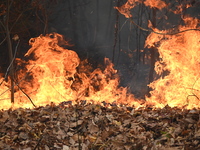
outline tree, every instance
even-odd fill
[[[10,82],[11,98],[11,102],[14,103],[14,94],[15,90],[14,88],[17,82],[17,78],[15,76],[17,68],[18,69],[15,65],[15,59],[17,55],[20,57],[26,52],[29,46],[27,41],[31,38],[39,35],[48,33],[48,16],[51,12],[51,10],[46,8],[51,6],[55,1],[45,1],[33,0],[35,1],[27,0],[2,0],[0,3],[0,36],[1,58],[1,64],[4,64],[1,71],[5,73],[4,81],[9,78]],[[9,59],[6,58],[9,57]]]

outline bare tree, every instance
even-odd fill
[[[3,70],[0,70],[5,72],[5,79],[6,81],[9,77],[10,83],[11,99],[11,103],[14,103],[14,98],[15,88],[14,88],[17,82],[17,77],[15,77],[17,68],[15,65],[15,59],[17,54],[22,56],[26,52],[28,48],[28,44],[27,44],[29,39],[35,36],[39,36],[40,34],[44,34],[48,33],[48,17],[51,12],[51,11],[50,7],[57,1],[42,1],[36,0],[32,1],[28,0],[27,1],[15,0],[16,1],[10,0],[2,0],[0,3],[0,39],[1,55],[1,61],[5,63],[7,67],[2,67]],[[9,58],[9,62],[5,62],[7,56],[7,54]],[[20,47],[21,45],[20,51],[18,51],[18,46]],[[23,53],[23,51],[24,46],[26,49],[25,48]],[[6,48],[9,51],[5,51]],[[22,44],[19,44],[19,40],[20,42]]]

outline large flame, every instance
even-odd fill
[[[25,55],[29,59],[28,63],[16,58],[17,68],[23,68],[16,71],[15,88],[15,100],[14,107],[29,107],[45,105],[52,102],[57,104],[63,101],[70,101],[75,102],[80,100],[84,100],[96,102],[123,103],[140,107],[144,101],[136,100],[132,94],[127,93],[127,88],[119,87],[119,77],[117,73],[109,59],[105,59],[105,63],[106,67],[103,69],[98,68],[93,70],[87,61],[81,61],[76,52],[66,49],[65,46],[69,45],[62,36],[56,33],[45,35],[35,38],[31,38],[30,43],[31,47]],[[142,105],[152,105],[156,107],[163,107],[167,105],[174,107],[188,108],[188,109],[200,107],[200,57],[200,31],[198,27],[199,20],[188,17],[184,19],[185,23],[185,26],[180,26],[179,31],[185,31],[167,35],[172,31],[161,31],[155,28],[153,32],[148,36],[145,46],[157,48],[160,56],[160,60],[156,62],[155,70],[161,78],[153,82],[149,85],[152,89],[150,97],[146,97],[146,103]],[[0,96],[1,104],[0,109],[7,109],[11,107],[10,98],[10,88],[9,77],[6,83],[1,75],[0,82]],[[116,7],[126,18],[131,18],[131,9],[135,7],[137,3],[141,3],[144,1],[138,0],[128,0],[125,4],[120,7]],[[154,8],[162,9],[167,6],[162,0],[157,1],[153,0],[145,0],[144,5]]]
[[[33,104],[39,106],[48,104],[52,102],[57,104],[63,101],[71,101],[84,100],[98,102],[103,102],[103,101],[111,103],[113,102],[133,104],[139,107],[139,103],[134,99],[133,95],[127,93],[127,88],[119,87],[119,76],[117,75],[117,71],[113,68],[113,64],[107,59],[105,59],[106,68],[102,70],[98,68],[92,71],[88,63],[85,61],[80,62],[80,60],[76,52],[63,48],[68,44],[61,35],[56,33],[52,34],[49,34],[45,36],[40,36],[36,38],[32,38],[30,41],[31,49],[24,55],[31,58],[31,54],[34,54],[34,60],[30,59],[25,65],[25,70],[24,68],[20,70],[16,73],[18,80],[15,81],[15,100],[14,107],[33,107]],[[10,93],[9,90],[9,83],[3,82],[0,89],[1,97],[1,105],[0,109],[7,109],[11,107],[11,104],[9,98]],[[17,58],[18,66],[22,66],[23,62]]]
[[[194,30],[188,30],[191,29],[196,29],[199,21],[200,20],[187,17],[185,20],[186,26],[180,26],[180,31],[187,30],[187,31],[172,35],[164,35],[152,33],[147,37],[146,45],[152,47],[157,47],[160,55],[160,61],[156,62],[155,70],[159,75],[165,76],[158,80],[157,80],[149,85],[154,89],[151,93],[151,97],[146,100],[154,105],[162,107],[166,105],[179,107],[193,108],[196,107],[198,108],[200,105],[200,63],[200,31]],[[162,32],[165,33],[166,31]]]
[[[145,46],[150,48],[152,47],[157,48],[160,55],[160,60],[156,62],[155,66],[155,70],[161,78],[155,81],[148,86],[154,90],[150,92],[151,96],[146,98],[146,105],[152,105],[156,107],[163,107],[167,105],[174,107],[188,108],[188,109],[200,107],[200,78],[200,61],[199,57],[200,51],[200,29],[198,29],[199,20],[188,17],[184,18],[185,26],[180,26],[177,33],[173,33],[169,30],[161,31],[155,28],[153,30],[151,34],[147,38]],[[130,11],[136,6],[136,3],[142,3],[153,8],[161,9],[160,10],[168,6],[161,0],[157,1],[153,0],[139,1],[141,0],[128,0],[125,4],[120,7],[114,7],[127,18],[131,18],[133,24],[139,26],[136,24],[134,22]],[[177,10],[171,12],[177,13],[181,13],[181,8],[185,6],[179,5]],[[140,27],[140,29],[147,31],[151,31],[152,30],[145,29]],[[191,6],[188,5],[187,8]]]

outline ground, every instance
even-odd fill
[[[0,111],[0,147],[4,150],[13,150],[17,149],[22,150],[102,150],[180,150],[195,150],[200,149],[200,111],[196,109],[190,110],[166,107],[162,109],[153,109],[149,107],[136,109],[129,106],[103,103],[99,104],[89,103],[85,101],[81,101],[77,104],[72,106],[71,102],[63,102],[57,106],[53,104],[32,109],[24,109],[20,108],[15,110],[5,110]]]

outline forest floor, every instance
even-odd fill
[[[5,150],[87,150],[192,150],[200,150],[200,111],[196,109],[190,110],[166,107],[161,109],[143,108],[135,109],[132,107],[121,105],[101,103],[101,104],[86,103],[85,101],[81,101],[79,104],[73,105],[69,102],[63,102],[57,106],[53,104],[32,109],[24,109],[20,108],[15,110],[0,110],[0,149]]]

